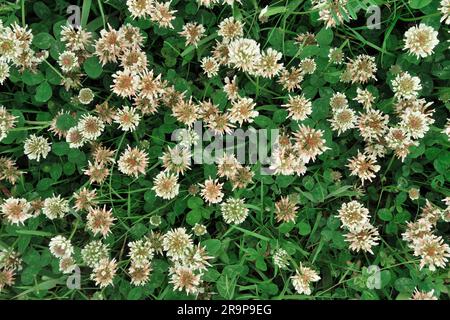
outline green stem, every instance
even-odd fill
[[[101,0],[98,0],[98,4],[100,13],[102,18],[103,24],[103,28],[106,29],[106,21],[104,13],[103,5]]]
[[[45,63],[57,74],[58,74],[61,79],[65,79],[65,77],[51,64],[46,60],[44,60]]]
[[[21,0],[21,10],[22,26],[24,27],[26,26],[25,13],[25,0]]]

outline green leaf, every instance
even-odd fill
[[[143,293],[143,289],[140,287],[137,287],[133,288],[129,291],[127,296],[127,300],[138,300],[142,297]]]
[[[325,46],[331,44],[331,43],[333,39],[333,33],[332,29],[328,28],[322,28],[319,32],[316,37],[317,41],[318,42],[320,46]]]
[[[276,110],[273,114],[272,120],[276,123],[278,124],[282,123],[286,120],[288,113],[286,110],[279,109],[281,110]]]
[[[450,168],[450,153],[443,153],[440,157],[434,160],[433,163],[434,167],[436,170],[438,172],[442,174],[446,174]]]
[[[90,11],[92,2],[92,0],[83,0],[82,12],[81,21],[81,27],[86,27],[89,16]]]
[[[264,13],[264,17],[268,17],[274,15],[275,15],[286,12],[288,8],[285,6],[270,6],[267,11],[268,12]]]
[[[66,162],[63,166],[63,171],[66,176],[70,176],[71,175],[75,172],[76,168],[74,164],[70,162]]]
[[[269,296],[273,296],[277,294],[279,291],[279,290],[278,286],[274,283],[261,283],[258,285],[261,290],[261,292],[263,292],[269,295]]]
[[[62,168],[61,164],[57,163],[55,163],[51,165],[50,175],[54,181],[56,181],[61,177],[63,169]]]
[[[83,68],[86,73],[90,78],[95,79],[99,78],[103,71],[102,65],[100,64],[99,59],[95,56],[89,58],[83,63]]]
[[[342,233],[337,231],[334,231],[332,234],[332,239],[333,245],[339,249],[343,249],[348,247],[346,246],[348,246]]]
[[[379,298],[375,292],[374,291],[370,291],[366,290],[362,292],[361,299],[364,300],[379,300]]]
[[[278,175],[275,180],[277,185],[281,188],[285,188],[289,186],[295,179],[295,177],[293,176],[288,176]]]
[[[76,121],[71,115],[65,113],[59,116],[58,117],[56,123],[57,128],[64,131],[68,131],[71,128],[75,126],[76,126],[77,122]]]
[[[156,199],[156,193],[152,190],[147,190],[144,194],[144,200],[149,203],[153,203]]]
[[[22,75],[22,80],[26,85],[33,86],[37,85],[44,81],[45,79],[44,75],[39,71],[35,72],[32,72],[28,70],[25,70]]]
[[[82,164],[85,162],[86,158],[86,157],[85,153],[77,149],[70,149],[68,153],[68,160],[73,163],[76,164]]]
[[[263,257],[262,256],[258,256],[257,260],[256,258],[256,262],[255,264],[257,269],[261,270],[262,271],[266,271],[267,269],[267,264],[265,262]]]
[[[33,10],[38,17],[42,19],[48,19],[52,13],[48,6],[41,1],[39,1],[33,4]]]
[[[49,232],[40,231],[34,230],[17,230],[16,233],[19,234],[26,235],[30,235],[44,237],[51,237],[53,234]]]
[[[299,56],[301,59],[318,55],[320,53],[320,49],[318,46],[314,46],[308,45],[309,46],[304,47]]]
[[[37,87],[35,97],[36,101],[41,102],[47,102],[52,96],[52,89],[49,83],[45,81],[46,82],[43,82]]]
[[[393,215],[391,211],[391,210],[384,208],[379,210],[378,213],[379,218],[384,221],[391,221],[393,219]]]
[[[52,44],[55,40],[50,34],[46,33],[40,33],[33,37],[33,44],[40,49],[46,49],[50,48]]]
[[[300,235],[305,236],[309,234],[310,234],[311,230],[311,226],[306,222],[299,222],[297,226],[298,226],[299,232]]]
[[[277,50],[281,50],[282,48],[283,39],[285,31],[283,29],[279,28],[275,28],[270,31],[268,40],[270,44],[273,48]]]
[[[191,2],[190,2],[186,4],[185,8],[185,12],[189,15],[195,15],[198,11],[198,6],[195,4]]]
[[[204,274],[202,278],[205,282],[211,283],[212,282],[216,282],[216,280],[220,277],[220,273],[216,270],[211,268],[209,268]]]
[[[430,4],[432,0],[409,0],[409,4],[411,8],[416,9],[420,9],[425,7]]]
[[[189,225],[193,226],[197,223],[199,223],[202,217],[201,210],[197,209],[194,209],[189,212],[186,217],[186,221]]]
[[[392,276],[391,277],[391,272],[388,270],[384,270],[380,272],[381,284],[381,288],[382,288],[388,285],[391,280]]]
[[[226,274],[222,274],[219,278],[216,284],[217,289],[220,296],[225,299],[230,300],[234,297],[234,294],[236,286],[236,275],[232,276]]]
[[[49,178],[44,178],[38,181],[36,188],[38,191],[43,191],[47,190],[51,187],[54,182],[54,180]]]
[[[219,252],[221,248],[222,244],[220,240],[214,239],[209,239],[202,242],[202,243],[206,248],[210,255],[211,254],[212,256],[216,256]]]
[[[400,292],[408,292],[412,293],[414,290],[416,285],[414,281],[412,279],[403,277],[397,279],[394,284],[395,289]]]
[[[61,156],[59,157],[66,155],[69,151],[69,144],[66,142],[56,142],[52,144],[52,152],[58,156]]]
[[[130,229],[130,233],[131,233],[134,239],[139,239],[143,237],[148,231],[148,228],[142,223],[137,223]]]
[[[189,198],[187,203],[189,208],[191,209],[195,209],[201,207],[202,207],[203,203],[204,203],[202,199],[198,197],[193,197]]]
[[[258,115],[260,116],[255,117],[254,121],[259,127],[264,128],[269,128],[274,126],[272,119],[266,116]]]
[[[294,227],[295,226],[293,222],[283,222],[278,228],[280,233],[286,234],[287,233],[291,231]]]
[[[313,190],[315,185],[314,178],[311,177],[311,176],[307,176],[303,178],[302,183],[306,190],[307,189],[309,191]]]

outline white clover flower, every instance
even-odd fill
[[[254,74],[257,73],[257,66],[260,62],[262,57],[259,43],[252,39],[241,38],[231,42],[229,45],[229,62],[236,68],[250,74]]]
[[[4,81],[9,77],[9,73],[10,69],[9,65],[4,61],[0,60],[0,85],[3,85]]]
[[[74,253],[74,249],[70,241],[65,236],[59,235],[54,237],[50,240],[49,247],[50,251],[55,257],[60,258],[65,258],[70,257]]]
[[[401,99],[412,99],[417,97],[418,93],[422,88],[419,78],[415,76],[411,76],[408,72],[404,72],[397,75],[393,81],[392,79],[392,84],[395,95],[396,98]]]
[[[24,153],[27,155],[29,159],[33,160],[40,161],[41,158],[44,159],[46,158],[51,149],[50,145],[51,145],[46,138],[32,134],[25,140],[24,145]]]
[[[42,210],[44,215],[48,217],[51,220],[58,218],[63,218],[65,214],[69,212],[70,211],[69,202],[70,201],[63,199],[59,194],[58,196],[54,196],[49,198],[45,198],[43,208]]]
[[[304,267],[301,262],[299,267],[296,271],[295,275],[291,277],[291,280],[295,289],[299,294],[303,294],[310,295],[312,291],[310,286],[311,282],[316,282],[321,279],[318,273],[314,270],[308,267]]]
[[[424,58],[432,54],[434,49],[439,42],[438,37],[438,32],[434,30],[431,26],[427,26],[425,23],[420,23],[419,26],[414,26],[407,30],[404,37],[405,44],[404,46],[404,50],[407,50],[410,54],[414,55],[418,58]]]
[[[249,211],[245,204],[243,199],[229,198],[225,202],[221,204],[221,212],[224,219],[226,223],[231,224],[239,224],[245,221],[249,213]]]

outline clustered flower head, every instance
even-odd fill
[[[448,0],[441,0],[440,3],[439,11],[442,13],[441,22],[443,22],[446,24],[450,24],[450,1]]]
[[[74,203],[74,204],[73,208],[77,211],[87,211],[93,207],[97,204],[96,197],[97,199],[97,193],[96,189],[94,189],[90,190],[85,187],[73,193]]]
[[[130,260],[131,260],[130,265],[128,271],[130,275],[131,279],[131,283],[137,286],[141,286],[146,284],[150,279],[150,274],[152,270],[151,263],[153,258],[154,252],[151,241],[147,237],[139,240],[133,241],[128,243]]]
[[[320,155],[330,148],[325,145],[326,141],[323,137],[324,132],[322,130],[316,129],[303,125],[301,125],[298,131],[293,134],[294,142],[294,147],[297,151],[298,154],[305,164],[316,159],[316,157]]]
[[[61,83],[65,88],[66,90],[73,89],[77,89],[81,87],[81,79],[83,75],[81,68],[84,62],[92,55],[90,50],[93,44],[92,33],[80,28],[75,27],[71,25],[66,25],[61,27],[61,40],[64,44],[64,48],[65,50],[60,53],[58,59],[58,64],[61,69],[63,78],[61,79]],[[91,89],[87,88],[80,88],[77,99],[79,103],[88,105],[94,99],[94,95]]]
[[[126,3],[129,11],[134,19],[139,18],[150,18],[151,21],[158,24],[161,28],[173,28],[172,21],[175,17],[176,10],[170,10],[170,1],[166,2],[161,2],[153,0],[127,0]]]
[[[94,240],[85,245],[85,246],[81,251],[81,256],[83,261],[88,267],[93,268],[101,261],[109,257],[109,249],[107,245],[103,243],[99,240]]]
[[[349,78],[352,83],[358,83],[363,84],[367,83],[370,79],[376,80],[376,76],[377,68],[375,61],[375,57],[367,55],[362,54],[353,59],[350,59],[346,64],[346,73],[348,73]]]
[[[376,177],[376,173],[382,168],[376,163],[376,159],[370,156],[368,156],[358,151],[358,154],[354,157],[350,159],[347,165],[351,172],[350,175],[355,175],[360,179],[362,184],[364,184],[365,180],[372,182],[372,179]]]
[[[430,291],[421,291],[416,288],[415,287],[413,294],[411,298],[411,300],[438,300],[438,299],[434,294],[434,289]]]
[[[39,136],[33,134],[28,137],[24,143],[24,153],[27,155],[29,159],[39,161],[42,159],[45,159],[48,155],[51,149],[50,145],[51,145],[45,137]]]
[[[0,292],[2,292],[4,288],[14,285],[16,273],[22,270],[22,260],[19,254],[11,248],[5,248],[0,251]]]
[[[214,204],[219,203],[222,201],[224,194],[222,190],[223,183],[219,183],[217,179],[215,180],[214,180],[210,178],[204,181],[204,183],[200,185],[201,189],[201,194],[205,201],[206,201],[211,204]]]
[[[107,210],[105,205],[103,208],[95,207],[90,207],[86,218],[87,222],[86,225],[87,229],[91,231],[95,235],[99,234],[105,237],[111,232],[111,227],[113,226],[113,222],[116,220],[112,215],[112,209]]]
[[[5,248],[0,251],[0,269],[4,269],[16,271],[21,271],[22,269],[22,258],[21,258],[19,253],[14,250],[10,248]]]
[[[195,245],[190,235],[185,228],[177,228],[169,231],[162,237],[162,246],[167,256],[171,260],[172,265],[169,269],[169,281],[173,286],[174,290],[182,291],[183,290],[188,294],[198,295],[202,290],[201,286],[203,282],[202,278],[204,272],[210,264],[208,261],[212,258],[207,253],[206,248],[199,244]]]
[[[367,111],[371,109],[375,100],[375,98],[373,94],[368,90],[366,89],[362,89],[358,87],[357,90],[357,95],[354,100],[361,104],[362,104],[366,111]]]
[[[306,119],[312,112],[312,105],[311,101],[304,96],[305,95],[293,96],[289,95],[289,98],[287,103],[281,106],[288,108],[287,109],[289,113],[288,117],[289,115],[293,120],[302,121]]]
[[[105,259],[100,260],[98,264],[96,264],[90,277],[100,288],[104,288],[111,285],[112,287],[114,278],[117,272],[117,263],[116,259],[109,260],[111,259],[103,258]]]
[[[0,141],[7,137],[8,134],[10,130],[14,128],[17,121],[17,117],[11,114],[5,107],[0,105]],[[0,74],[1,72],[1,66],[0,68]]]
[[[355,111],[349,107],[348,102],[346,95],[340,92],[335,92],[330,99],[330,106],[332,110],[332,117],[333,118],[329,119],[331,125],[331,129],[338,132],[336,133],[339,135],[347,131],[347,130],[355,128],[357,119],[357,116]]]
[[[173,148],[168,147],[167,149],[160,158],[163,163],[163,167],[169,172],[176,174],[183,174],[191,168],[191,156],[192,158],[189,148],[184,147],[176,146]]]
[[[49,243],[49,249],[52,255],[59,259],[59,268],[61,272],[65,274],[71,274],[76,267],[75,261],[73,257],[74,253],[74,248],[69,239],[61,235],[59,235],[52,238]]]
[[[398,74],[396,78],[392,82],[394,92],[396,98],[401,99],[414,99],[418,95],[418,91],[422,89],[421,83],[419,78],[415,76],[411,76],[408,72],[403,72],[405,73]]]
[[[244,199],[232,198],[228,198],[225,202],[221,204],[221,211],[224,221],[229,224],[240,224],[245,221],[249,213],[248,209],[245,205]]]
[[[275,212],[276,220],[279,222],[288,222],[290,221],[295,222],[295,221],[297,217],[297,213],[298,207],[297,208],[296,203],[293,199],[293,197],[281,197],[280,200],[275,203]]]
[[[273,171],[274,174],[279,175],[291,175],[295,174],[299,176],[306,174],[306,167],[303,158],[300,154],[301,149],[296,147],[295,138],[287,135],[281,135],[278,139],[278,143],[274,150],[269,169]]]
[[[12,197],[5,200],[0,206],[0,210],[1,216],[5,218],[9,223],[14,224],[24,224],[24,222],[32,216],[31,214],[32,208],[30,203],[26,199],[20,198],[16,198]]]
[[[261,60],[262,55],[261,54],[260,44],[252,39],[240,38],[231,42],[228,47],[229,53],[229,63],[233,65],[236,68],[244,72],[251,74],[256,74],[257,70],[256,63]]]
[[[277,248],[274,253],[273,256],[273,260],[275,265],[280,269],[287,269],[289,262],[289,257],[290,257],[287,251],[281,248]]]
[[[35,72],[40,64],[49,56],[47,51],[36,52],[32,49],[32,45],[34,37],[28,26],[21,26],[15,22],[11,25],[7,26],[0,24],[0,85],[3,85],[10,75],[10,68],[15,67],[22,73],[26,70],[33,72]]]
[[[69,201],[61,197],[61,195],[56,195],[58,196],[53,196],[45,199],[43,205],[42,211],[43,213],[48,219],[53,220],[59,218],[63,218],[70,210]]]
[[[427,266],[430,271],[435,271],[439,268],[446,268],[450,255],[450,247],[441,236],[436,235],[434,230],[438,221],[445,218],[444,212],[449,209],[447,208],[443,210],[432,203],[427,198],[426,204],[422,209],[416,221],[412,222],[408,222],[405,232],[402,235],[403,240],[407,242],[408,246],[413,252],[414,256],[420,257],[420,270],[426,266]]]
[[[341,24],[345,21],[351,19],[351,18],[346,7],[348,0],[333,0],[329,1],[325,0],[313,0],[313,8],[319,10],[319,19],[325,23],[326,28],[336,27],[336,26]]]
[[[148,157],[147,153],[143,151],[138,148],[132,148],[129,146],[120,156],[118,163],[118,168],[120,172],[127,175],[132,176],[136,178],[140,175],[145,175],[148,162]]]
[[[348,233],[345,236],[345,241],[349,243],[350,250],[358,252],[361,251],[368,252],[373,254],[372,247],[377,246],[380,239],[378,231],[370,222],[370,217],[369,210],[357,201],[354,200],[347,203],[343,203],[341,207],[338,211],[338,217],[342,223],[341,227],[347,229]]]
[[[187,39],[186,40],[185,46],[192,45],[197,46],[199,41],[203,36],[205,32],[205,29],[202,24],[193,23],[189,22],[190,23],[186,23],[183,27],[183,29],[179,34]]]
[[[407,50],[409,54],[414,55],[418,58],[424,58],[431,55],[433,52],[433,50],[439,42],[438,37],[437,39],[438,32],[431,27],[421,22],[418,26],[413,26],[406,31],[404,37],[404,50]]]
[[[344,55],[341,49],[339,48],[330,48],[328,55],[329,62],[334,64],[339,65],[343,63],[344,61]]]
[[[302,294],[309,295],[312,293],[311,287],[311,283],[319,281],[321,278],[318,273],[314,269],[304,266],[301,262],[298,268],[297,268],[295,276],[291,276],[291,280],[294,287],[298,294]]]
[[[165,199],[173,199],[178,195],[179,191],[179,187],[178,178],[176,174],[170,173],[166,171],[161,171],[154,179],[154,184],[153,189],[158,197]]]

